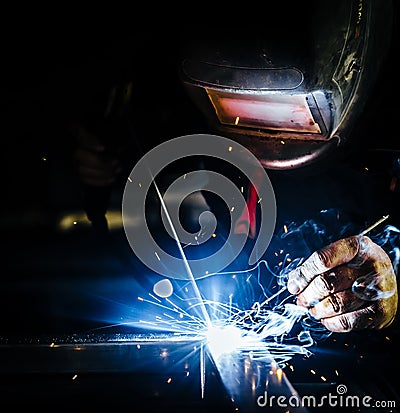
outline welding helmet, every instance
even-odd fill
[[[267,169],[293,169],[313,163],[323,158],[348,142],[355,124],[371,94],[391,42],[392,20],[392,3],[387,0],[344,0],[322,1],[306,1],[269,3],[259,10],[253,9],[251,17],[240,15],[228,22],[211,14],[206,24],[192,24],[184,30],[185,41],[181,54],[179,73],[185,89],[197,107],[201,110],[212,130],[220,135],[234,139],[252,151]]]

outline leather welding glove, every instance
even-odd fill
[[[390,258],[384,250],[367,236],[356,235],[339,240],[315,252],[299,266],[289,273],[287,287],[289,292],[297,295],[297,304],[309,309],[310,315],[321,322],[328,330],[335,332],[346,332],[363,329],[381,329],[390,325],[395,317],[398,305],[398,295],[396,277]]]

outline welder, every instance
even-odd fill
[[[277,227],[292,219],[303,220],[324,209],[333,208],[347,211],[353,220],[360,223],[371,222],[384,214],[389,214],[392,225],[398,225],[398,150],[378,135],[385,146],[373,149],[369,137],[377,135],[370,118],[386,105],[386,96],[378,83],[388,75],[389,60],[395,29],[393,22],[394,8],[391,2],[355,1],[344,0],[329,3],[311,2],[306,8],[302,1],[286,10],[285,5],[270,7],[270,18],[252,26],[215,23],[215,27],[192,24],[182,27],[184,41],[178,52],[160,64],[160,53],[156,54],[158,65],[152,60],[138,73],[122,76],[110,87],[100,113],[101,123],[92,120],[74,123],[72,129],[77,142],[76,158],[79,175],[87,188],[87,212],[94,225],[107,232],[105,213],[108,207],[110,186],[121,176],[128,139],[121,139],[117,145],[114,132],[112,141],[113,151],[109,150],[110,140],[100,138],[106,127],[126,118],[126,106],[131,117],[121,135],[132,136],[131,126],[141,142],[146,143],[146,129],[150,126],[160,139],[191,133],[211,132],[236,140],[251,150],[266,169],[276,192],[278,210]],[[311,315],[331,331],[342,332],[364,329],[381,329],[392,325],[396,317],[398,304],[396,269],[387,252],[367,235],[354,235],[336,241],[316,251],[289,274],[287,287],[290,293],[297,295],[297,303],[308,308]],[[252,205],[248,221],[240,222],[251,238],[257,231],[257,202],[250,202],[256,189],[250,184],[247,188],[248,205]],[[169,76],[169,82],[163,82],[163,96],[174,95],[170,102],[159,97],[159,82]],[[200,197],[198,208],[210,208],[208,201]],[[383,158],[383,173],[378,162]],[[381,172],[373,173],[374,166]]]

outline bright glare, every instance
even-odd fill
[[[213,326],[209,328],[206,334],[207,344],[210,351],[214,358],[218,359],[221,355],[234,352],[238,350],[243,344],[243,331],[237,327],[232,325],[228,325],[223,327],[217,327]]]

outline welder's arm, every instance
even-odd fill
[[[113,186],[119,175],[122,168],[121,161],[116,155],[115,151],[111,151],[103,144],[99,138],[89,131],[82,125],[78,123],[74,123],[71,127],[75,142],[74,162],[77,175],[82,185],[83,201],[85,211],[88,218],[96,232],[100,235],[108,234],[108,224],[106,218],[106,214],[108,207]]]
[[[397,312],[398,296],[396,276],[390,258],[382,248],[366,236],[351,236],[337,241],[315,252],[298,267],[289,274],[287,287],[290,293],[297,295],[297,304],[308,308],[311,315],[320,321],[328,329],[334,332],[347,332],[353,330],[368,329],[379,329],[389,326],[393,321]]]
[[[121,162],[116,155],[111,153],[99,139],[94,134],[90,132],[82,125],[74,125],[74,135],[76,139],[76,149],[74,155],[74,160],[78,176],[83,184],[94,187],[107,187],[115,182],[121,170]]]

